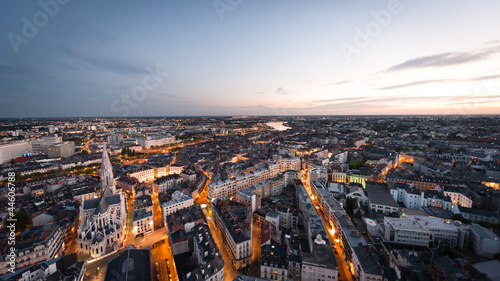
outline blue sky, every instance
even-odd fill
[[[0,117],[133,116],[248,115],[343,114],[500,114],[500,22],[498,1],[391,1],[314,1],[294,0],[140,1],[109,1],[43,0],[38,1],[10,1],[0,12],[1,23],[0,28]],[[36,33],[25,26],[33,24]],[[50,8],[45,12],[43,2]]]

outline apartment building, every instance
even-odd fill
[[[283,245],[264,245],[261,249],[260,273],[260,277],[271,280],[286,281],[288,276],[287,250],[287,247]]]
[[[174,187],[182,183],[183,179],[179,174],[172,174],[162,177],[159,178],[154,181],[152,186],[155,191],[159,193],[162,193],[166,191],[170,188]]]
[[[140,168],[135,170],[129,173],[128,176],[136,178],[139,182],[147,182],[152,181],[155,179],[154,174],[154,169],[152,168],[146,167],[142,167]]]
[[[162,203],[162,212],[164,220],[166,220],[167,216],[173,213],[174,213],[178,210],[188,208],[194,205],[194,202],[192,197],[178,190],[172,194],[172,200],[168,201]]]
[[[269,168],[265,168],[253,171],[224,181],[210,182],[208,186],[208,199],[214,199],[222,197],[230,197],[235,196],[238,191],[252,186],[262,182],[269,179],[276,177],[278,173],[277,164],[269,164]]]
[[[64,234],[60,227],[56,224],[41,225],[43,226],[32,227],[16,235],[15,258],[15,263],[16,269],[20,269],[24,267],[49,260],[58,257],[62,252],[62,247],[64,240]],[[6,253],[1,256],[0,263],[0,274],[6,274],[9,267],[7,263],[9,260]],[[6,238],[0,245],[4,248],[8,247]]]
[[[452,206],[452,199],[445,194],[434,190],[419,190],[408,185],[399,183],[395,184],[391,187],[390,193],[394,200],[399,203],[403,203],[406,208],[413,209],[421,209],[427,207],[440,208],[444,210],[451,210]]]
[[[29,281],[52,280],[77,281],[83,281],[85,276],[86,270],[85,261],[78,261],[76,252],[68,255],[51,259],[35,264],[5,275],[0,276],[0,281]]]
[[[153,218],[153,214],[152,211],[148,211],[145,209],[138,209],[140,210],[135,210],[133,214],[133,231],[134,237],[141,236],[145,236],[154,232]]]
[[[288,170],[301,170],[301,161],[300,157],[294,157],[290,158],[280,158],[278,161],[279,168],[279,172],[287,171]]]
[[[236,202],[218,199],[212,202],[212,208],[215,221],[221,232],[226,245],[230,250],[230,257],[233,263],[238,270],[248,267],[251,261],[251,228],[246,225],[247,219],[251,219],[248,216],[248,208]]]
[[[450,197],[452,202],[453,206],[460,206],[468,208],[472,208],[473,204],[473,200],[466,194],[467,190],[463,188],[457,187],[448,187],[443,190],[444,195]]]

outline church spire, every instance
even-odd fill
[[[104,192],[104,196],[108,196],[116,193],[116,188],[115,186],[113,174],[112,167],[107,150],[106,145],[104,142],[103,148],[103,152],[101,166],[101,187]]]

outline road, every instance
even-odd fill
[[[252,222],[252,240],[251,249],[252,253],[251,264],[251,269],[250,271],[251,275],[256,276],[260,276],[260,272],[261,250],[261,227]]]
[[[349,281],[354,280],[352,275],[349,269],[349,265],[344,258],[343,252],[338,240],[335,237],[335,229],[332,228],[330,223],[325,217],[323,210],[321,209],[321,205],[317,202],[317,198],[313,199],[313,195],[311,191],[311,188],[306,179],[306,173],[303,169],[301,172],[302,176],[302,182],[309,196],[318,210],[318,212],[322,219],[329,239],[331,243],[333,248],[338,254],[335,255],[339,269],[340,276],[338,280],[347,280]]]
[[[171,256],[171,253],[167,239],[156,242],[152,247],[151,252],[152,271],[153,273],[153,278],[155,281],[155,276],[159,276],[158,280],[178,280],[177,275],[175,272],[175,265]],[[155,265],[158,261],[158,270]],[[166,268],[170,266],[170,269]],[[168,259],[168,264],[166,263]]]
[[[89,144],[95,140],[93,139],[91,139],[85,143],[82,147],[81,150],[88,151],[89,149]]]
[[[161,207],[158,199],[158,195],[154,190],[152,194],[151,194],[153,205],[153,214],[154,228],[157,229],[158,229],[163,226],[163,217]]]

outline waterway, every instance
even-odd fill
[[[291,128],[286,126],[285,125],[284,127],[283,122],[269,122],[265,124],[267,125],[275,129],[275,130],[282,131],[289,129]]]

